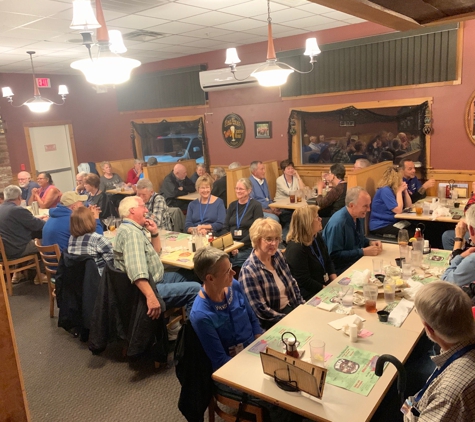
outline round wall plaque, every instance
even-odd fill
[[[245,139],[245,125],[243,119],[238,115],[234,113],[230,113],[223,119],[222,128],[223,138],[228,145],[233,148],[239,148],[243,143]]]

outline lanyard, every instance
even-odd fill
[[[470,350],[475,349],[475,344],[470,344],[452,355],[444,364],[441,368],[437,369],[433,372],[431,376],[424,386],[418,393],[414,398],[416,403],[420,400],[427,389],[432,382],[454,361],[461,357]]]
[[[203,222],[208,206],[210,202],[211,194],[208,198],[208,200],[205,208],[203,214],[202,212],[202,208],[201,199],[198,199],[199,201],[200,220],[200,223],[203,224]]]
[[[293,186],[293,177],[292,175],[292,180],[290,186],[289,185],[285,177],[285,175],[282,177],[284,177],[284,181],[285,181],[288,188],[291,189]]]
[[[325,262],[324,261],[323,255],[319,247],[316,236],[314,239],[314,240],[310,246],[311,251],[314,256],[318,259],[323,269],[326,274]],[[318,251],[318,256],[316,253],[313,247],[314,244],[316,246]]]
[[[268,191],[268,189],[263,189],[266,183],[264,179],[264,182],[261,184],[258,183],[259,186],[263,194],[266,201],[269,201],[270,194]],[[266,194],[266,190],[267,190],[267,192],[268,194]],[[285,177],[284,178],[285,180]]]
[[[241,222],[247,210],[249,203],[250,203],[250,199],[249,199],[246,205],[242,214],[241,213],[241,217],[239,217],[239,208],[238,210],[239,203],[240,202],[236,201],[236,223],[237,229],[239,229]]]
[[[224,305],[217,305],[210,299],[205,290],[201,288],[203,294],[209,303],[216,312],[226,309],[228,314],[231,326],[231,333],[234,345],[236,344],[235,329],[232,314],[230,310],[230,306],[233,300],[233,290],[231,285],[228,289],[229,293],[229,298],[224,292],[225,296]]]

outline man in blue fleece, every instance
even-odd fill
[[[383,244],[379,241],[370,241],[365,237],[364,230],[364,219],[366,215],[370,210],[371,198],[367,191],[360,187],[355,187],[348,190],[345,199],[345,206],[332,215],[323,232],[323,237],[335,267],[336,273],[338,276],[363,256],[375,256],[381,253]]]
[[[58,243],[60,251],[67,249],[70,235],[70,218],[73,211],[78,208],[84,206],[83,202],[87,200],[87,195],[79,195],[75,192],[69,191],[62,194],[60,202],[57,207],[49,210],[49,218],[43,228],[43,233],[42,242],[43,246],[49,246]],[[98,208],[90,205],[91,212],[93,212],[96,222],[96,232],[103,235],[103,229],[98,216]]]

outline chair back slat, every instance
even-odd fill
[[[40,242],[37,240],[34,242],[38,249],[41,258],[45,266],[45,270],[51,274],[56,274],[57,269],[61,255],[58,244],[54,244],[49,246],[42,246]]]
[[[6,256],[6,254],[2,237],[0,235],[0,249],[1,261],[3,262],[7,262],[8,260]]]

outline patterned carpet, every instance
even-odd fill
[[[93,356],[85,345],[57,325],[57,308],[54,319],[49,318],[47,285],[38,286],[26,282],[14,287],[14,295],[10,301],[12,314],[32,422],[41,422],[124,421],[153,421],[164,422],[185,421],[177,406],[180,387],[173,368],[156,370],[152,361],[145,359],[132,364],[122,358],[120,345],[111,345],[101,356]]]

